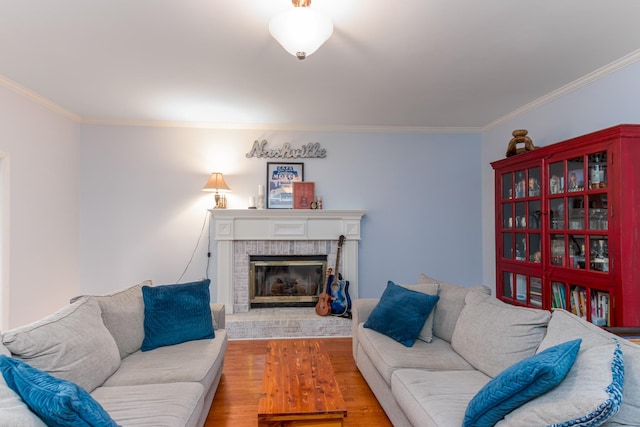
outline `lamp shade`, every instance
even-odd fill
[[[271,34],[282,46],[289,53],[302,59],[314,53],[331,35],[333,31],[333,25],[331,20],[327,17],[306,6],[294,7],[276,16],[270,21],[269,30]]]
[[[213,172],[208,181],[203,188],[203,191],[216,192],[229,192],[231,191],[224,179],[223,174],[218,172]]]

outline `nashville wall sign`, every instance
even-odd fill
[[[251,149],[246,155],[247,158],[255,157],[260,158],[283,158],[287,159],[308,158],[326,158],[326,149],[320,147],[320,143],[316,142],[313,142],[303,145],[299,148],[292,148],[289,142],[285,143],[279,148],[267,148],[268,140],[263,140],[261,141],[255,140]]]

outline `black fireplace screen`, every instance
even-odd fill
[[[325,255],[315,256],[250,256],[250,301],[252,307],[264,306],[313,306],[317,301],[317,295],[323,287],[326,281],[327,259]]]

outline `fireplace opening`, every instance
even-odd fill
[[[308,307],[316,305],[319,293],[326,281],[327,261],[327,255],[293,256],[250,256],[250,272],[249,276],[250,304],[251,308],[264,307]]]

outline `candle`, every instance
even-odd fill
[[[259,185],[258,188],[258,194],[259,196],[263,196],[264,194],[265,189],[264,185]]]
[[[249,207],[253,207],[257,206],[255,204],[255,198],[254,196],[250,196],[249,199]]]

